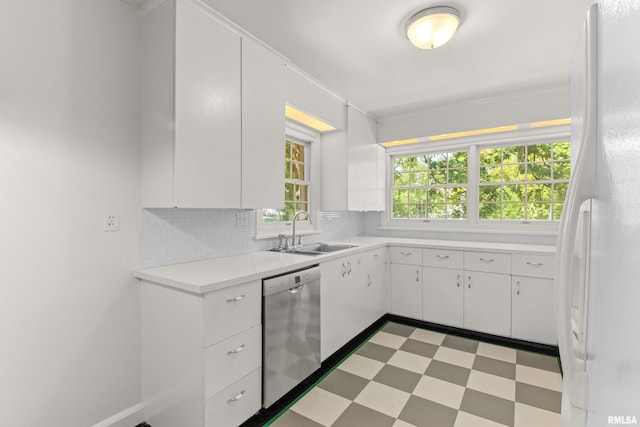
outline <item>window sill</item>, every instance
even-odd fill
[[[384,225],[377,227],[378,230],[397,231],[432,232],[449,232],[453,233],[486,234],[517,235],[553,236],[554,238],[558,233],[557,226],[555,229],[545,228],[528,229],[524,226],[516,228],[491,228],[475,226],[465,226],[437,225],[429,224],[429,226],[420,227]]]

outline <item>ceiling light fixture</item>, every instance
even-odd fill
[[[448,42],[453,36],[461,22],[460,14],[456,9],[444,6],[428,8],[413,15],[408,21],[406,27],[406,35],[413,45],[421,49],[433,49],[441,46]]]

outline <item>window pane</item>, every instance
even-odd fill
[[[527,191],[528,198],[528,202],[541,201],[551,201],[551,197],[552,185],[550,184],[529,184]]]
[[[293,202],[285,202],[285,209],[280,212],[282,212],[281,217],[281,221],[287,222],[292,220],[295,213],[294,204]]]
[[[446,184],[446,169],[430,169],[429,172],[429,185]]]
[[[296,199],[294,200],[301,202],[308,202],[308,186],[306,185],[296,185]]]
[[[292,143],[290,141],[286,141],[285,144],[285,158],[286,160],[290,160],[291,158],[291,147]]]
[[[553,186],[554,188],[553,200],[557,202],[564,201],[567,193],[568,187],[568,183],[557,183]]]
[[[399,157],[401,158],[396,158],[394,161],[394,171],[397,172],[408,172],[411,168],[410,169],[411,161],[412,157]]]
[[[305,161],[305,157],[304,146],[300,144],[293,143],[292,146],[292,159],[298,161],[303,162]]]
[[[393,203],[400,203],[407,204],[409,201],[409,191],[407,190],[394,190],[392,194],[393,196]]]
[[[525,218],[524,214],[525,210],[525,206],[524,203],[503,203],[503,207],[502,218],[506,220],[524,220]]]
[[[409,179],[410,177],[410,173],[408,172],[402,172],[398,173],[394,173],[394,185],[395,187],[404,186],[408,186],[410,183]]]
[[[500,204],[496,203],[480,203],[479,208],[479,219],[501,219]]]
[[[432,169],[443,169],[447,167],[447,163],[448,153],[436,153],[438,154],[433,154],[430,156],[429,163],[429,167]]]
[[[409,210],[410,218],[425,218],[425,205],[423,204],[414,204],[410,205]]]
[[[422,186],[427,185],[428,180],[427,179],[427,172],[425,171],[423,172],[412,172],[411,175],[411,185],[414,186]]]
[[[305,180],[305,175],[304,164],[302,163],[293,162],[292,165],[292,179],[297,180]]]
[[[503,180],[506,182],[515,182],[524,181],[526,176],[525,173],[525,164],[516,164],[514,165],[507,165],[503,166]]]
[[[480,150],[480,165],[498,164],[502,163],[502,149],[496,148],[491,148],[489,149],[484,149]]]
[[[424,189],[415,189],[409,191],[409,202],[412,204],[424,203],[426,200],[426,190]]]
[[[570,176],[570,161],[563,161],[561,162],[555,162],[553,165],[553,178],[556,180],[569,180]]]
[[[285,179],[290,179],[291,177],[291,162],[287,161],[285,163]]]
[[[532,163],[528,165],[528,181],[548,180],[552,179],[551,178],[551,170],[550,163]]]
[[[305,211],[309,212],[308,211],[308,203],[303,203],[299,202],[295,204],[296,208],[296,212]],[[304,219],[304,216],[300,215],[299,219]]]
[[[448,205],[449,209],[449,216],[450,218],[459,219],[465,219],[467,216],[466,207],[466,203],[462,203],[464,204],[450,204]]]
[[[430,204],[428,205],[427,206],[427,218],[440,219],[444,219],[446,216],[446,204]]]
[[[263,209],[262,214],[262,218],[263,222],[278,222],[280,218],[280,210],[274,209]]]
[[[551,159],[551,144],[547,143],[548,144],[543,144],[531,145],[527,147],[527,154],[528,152],[527,160],[530,162],[539,162],[549,160]]]
[[[562,213],[564,205],[560,203],[554,203],[553,206],[553,220],[560,220],[561,218]]]
[[[449,165],[448,163],[449,168],[467,168],[468,160],[468,154],[465,150],[464,152],[458,152],[450,153],[449,158]]]
[[[431,203],[445,202],[446,200],[446,192],[444,188],[430,188],[428,191],[428,202]]]
[[[503,202],[518,202],[525,203],[525,191],[526,185],[504,185],[503,188]]]
[[[570,160],[570,142],[559,142],[553,144],[553,156],[554,160]]]
[[[429,164],[428,156],[417,156],[413,165],[412,164],[412,169],[415,170],[426,170],[427,168],[428,162]]]
[[[551,203],[535,203],[528,206],[530,206],[528,213],[528,219],[537,220],[552,220],[550,213],[551,207]]]
[[[502,170],[501,166],[484,166],[480,168],[480,182],[502,182]]]
[[[503,150],[503,163],[506,164],[520,162],[525,162],[526,160],[525,156],[526,146],[514,146],[512,147],[505,147]]]
[[[293,201],[294,199],[295,192],[294,191],[294,184],[292,183],[285,183],[285,191],[284,200],[287,201]]]
[[[479,188],[480,192],[480,202],[501,202],[501,194],[502,186],[495,185],[493,186],[482,186]]]
[[[393,204],[393,217],[396,218],[408,218],[408,205],[404,204]]]
[[[467,183],[468,179],[467,174],[467,169],[450,169],[449,172],[449,183],[454,183],[458,184],[463,183]]]
[[[464,187],[454,187],[449,189],[448,194],[448,202],[466,202],[466,188]]]

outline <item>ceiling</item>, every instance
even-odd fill
[[[448,103],[482,99],[520,91],[534,91],[568,84],[568,60],[576,42],[588,9],[593,0],[459,0],[453,1],[409,0],[201,0],[287,57],[292,63],[355,106],[379,119]],[[442,5],[454,6],[461,12],[463,21],[458,32],[449,43],[435,50],[421,50],[413,47],[404,36],[403,28],[407,18],[423,8]]]

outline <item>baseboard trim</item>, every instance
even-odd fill
[[[144,407],[143,403],[138,403],[92,426],[93,427],[130,427],[137,426],[144,422]]]

